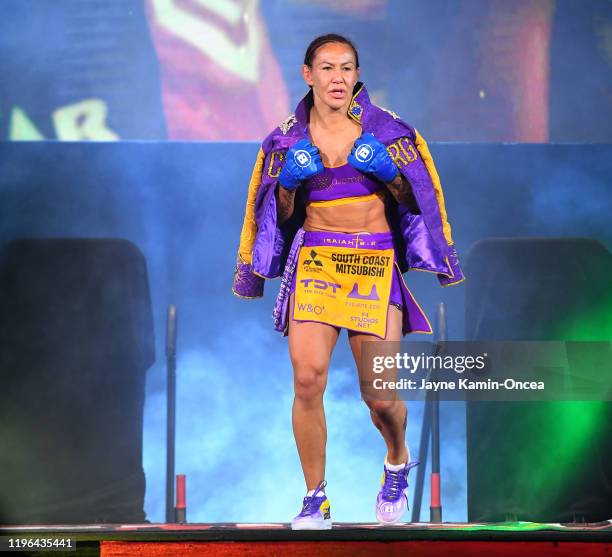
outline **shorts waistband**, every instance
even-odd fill
[[[394,248],[392,232],[370,233],[366,232],[352,233],[347,233],[324,231],[305,231],[303,246],[309,247],[330,245],[328,246],[355,248],[370,249],[387,249]]]

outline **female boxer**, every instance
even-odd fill
[[[382,339],[398,341],[406,332],[431,332],[430,324],[403,281],[402,274],[408,267],[437,273],[443,287],[463,280],[450,232],[437,173],[423,137],[394,114],[370,103],[365,86],[359,82],[359,56],[352,42],[341,36],[333,34],[315,38],[306,51],[302,74],[310,90],[290,117],[263,141],[251,181],[233,292],[244,297],[260,296],[257,279],[283,275],[274,313],[276,328],[288,335],[290,356],[294,371],[293,430],[308,491],[301,511],[292,521],[292,529],[331,529],[330,505],[324,491],[326,428],[323,401],[330,358],[342,327],[347,329],[350,345],[362,384],[369,374],[361,359],[363,343]],[[412,461],[405,440],[407,409],[402,400],[382,400],[364,396],[373,422],[381,434],[387,447],[382,484],[376,499],[376,519],[383,524],[399,522],[407,507],[408,471],[419,462]]]

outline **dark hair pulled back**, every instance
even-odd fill
[[[312,63],[317,50],[317,49],[326,44],[331,43],[341,43],[350,47],[353,51],[355,56],[356,68],[359,68],[359,59],[357,49],[351,40],[339,34],[332,33],[330,34],[326,34],[315,38],[309,45],[306,51],[304,59],[304,64],[312,68]]]

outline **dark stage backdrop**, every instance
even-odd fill
[[[145,258],[129,241],[115,239],[25,238],[10,242],[0,248],[0,437],[2,445],[0,456],[0,524],[137,523],[144,521],[145,477],[142,462],[142,438],[146,372],[155,360],[151,306]]]
[[[303,494],[302,478],[290,428],[291,374],[285,339],[272,331],[271,312],[279,281],[268,282],[264,300],[246,301],[231,296],[231,283],[248,181],[259,145],[252,143],[140,142],[126,143],[0,142],[0,241],[3,245],[18,237],[124,238],[134,243],[145,255],[149,275],[158,361],[147,373],[143,457],[147,481],[146,509],[148,519],[163,520],[164,509],[165,384],[162,353],[167,304],[177,303],[179,319],[177,470],[188,474],[190,521],[282,521],[295,513],[295,503]],[[610,180],[612,176],[612,145],[436,144],[430,145],[443,182],[448,212],[459,254],[464,255],[472,242],[489,237],[593,237],[612,249]],[[372,499],[380,477],[384,448],[360,401],[346,338],[342,338],[333,360],[328,394],[330,435],[329,481],[336,493],[335,507],[342,520],[372,520]],[[446,520],[466,520],[465,422],[463,405],[448,403],[442,407],[442,493]],[[406,281],[425,311],[432,317],[439,300],[448,307],[450,339],[463,339],[465,284],[443,290],[430,273],[410,272]],[[411,404],[408,437],[414,451],[418,445],[421,406]],[[249,460],[249,476],[238,482],[226,472],[237,458]],[[228,510],[214,503],[237,487],[242,499]],[[292,497],[260,495],[277,492],[279,477]],[[429,340],[423,335],[414,335],[414,340]]]
[[[471,522],[500,522],[506,520],[523,520],[537,522],[596,522],[610,519],[612,511],[612,401],[563,401],[556,400],[532,402],[468,402],[467,407],[468,517]],[[471,340],[574,341],[610,341],[612,337],[612,255],[601,243],[589,239],[560,238],[525,238],[521,239],[490,239],[479,242],[470,249],[465,265],[471,279],[466,286],[466,337]]]

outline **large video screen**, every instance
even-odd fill
[[[117,0],[102,2],[75,0],[3,0],[0,21],[0,138],[16,140],[260,140],[292,112],[307,90],[301,72],[305,48],[314,37],[328,31],[349,36],[359,48],[362,76],[375,103],[394,111],[434,141],[603,142],[612,140],[610,91],[612,7],[606,0],[585,3],[568,0],[522,0],[514,2],[434,0],[425,3],[419,0]]]

